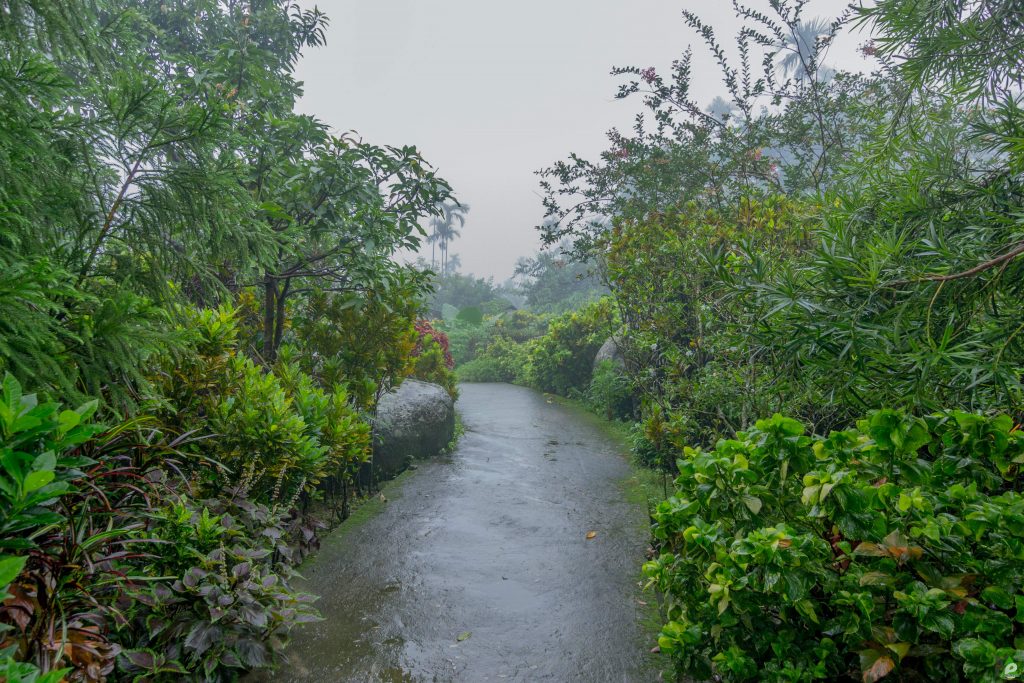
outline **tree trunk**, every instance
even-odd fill
[[[276,354],[282,342],[286,318],[286,299],[292,281],[288,279],[277,296],[275,316],[276,316],[274,333],[272,354],[276,359]]]
[[[274,343],[276,330],[276,315],[278,308],[278,289],[276,280],[268,274],[264,281],[264,295],[263,346],[263,362],[267,367],[274,362],[275,347]]]

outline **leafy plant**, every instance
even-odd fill
[[[545,335],[531,342],[529,354],[530,359],[527,374],[530,383],[544,391],[565,395],[572,391],[583,391],[590,382],[594,360],[598,350],[615,328],[615,319],[611,301],[604,299],[576,312],[571,312],[552,320]]]
[[[296,625],[319,619],[312,605],[313,597],[291,589],[290,549],[286,541],[282,515],[267,507],[240,499],[208,501],[217,511],[184,498],[155,514],[150,532],[169,548],[153,558],[145,570],[149,580],[138,584],[121,598],[121,609],[131,616],[122,627],[122,636],[134,646],[120,654],[121,669],[141,680],[235,680],[241,671],[272,666],[287,642],[289,631]]]
[[[1006,416],[994,418],[956,411],[920,418],[887,409],[870,414],[853,429],[831,433],[828,437],[808,436],[799,422],[777,415],[730,439],[721,439],[714,450],[684,449],[673,495],[652,513],[659,555],[643,567],[650,585],[665,594],[665,625],[658,643],[687,675],[735,680],[878,680],[890,674],[906,679],[998,681],[1006,665],[1024,663],[1017,606],[1024,603],[1016,577],[1019,549],[1024,539],[1024,504],[1017,481],[1024,458],[1024,437]]]
[[[586,401],[592,408],[608,420],[619,419],[624,419],[632,416],[634,399],[630,380],[624,369],[611,360],[603,360],[595,366],[591,381],[586,393]]]

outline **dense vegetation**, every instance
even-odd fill
[[[563,252],[571,246],[567,244],[518,260],[515,278],[496,286],[493,281],[452,272],[437,280],[430,309],[438,329],[444,331],[450,343],[459,379],[476,382],[512,382],[563,395],[582,396],[590,381],[596,352],[617,328],[616,315],[609,300],[602,300],[608,289],[600,284],[594,261],[568,259]]]
[[[353,495],[372,484],[370,417],[381,395],[414,374],[458,394],[455,380],[510,381],[585,400],[606,417],[633,421],[636,459],[676,478],[652,513],[654,548],[643,568],[664,617],[658,644],[679,680],[1002,680],[1024,675],[1024,507],[1020,479],[1024,453],[1024,11],[1016,0],[883,0],[827,21],[807,17],[805,0],[768,0],[766,11],[735,5],[742,26],[733,46],[692,11],[682,15],[721,68],[725,96],[702,108],[693,98],[689,50],[670,69],[619,67],[620,97],[643,101],[634,129],[609,133],[610,148],[593,162],[575,155],[540,172],[548,216],[540,230],[551,250],[520,262],[516,281],[504,284],[460,274],[450,248],[469,211],[414,148],[373,146],[295,111],[297,59],[324,41],[325,17],[290,0],[0,0],[0,593],[0,676],[8,681],[233,680],[249,669],[273,666],[295,625],[319,618],[308,597],[292,587],[295,564],[316,547],[319,528],[348,514]],[[839,71],[827,61],[838,34],[860,28],[872,73]],[[432,243],[432,265],[402,266],[394,256]]]
[[[288,0],[185,0],[163,3],[135,0],[5,0],[0,3],[0,413],[0,588],[0,677],[7,681],[232,680],[245,670],[273,665],[295,625],[318,618],[311,599],[291,588],[292,567],[317,544],[318,528],[347,514],[353,491],[371,484],[369,418],[380,395],[414,373],[455,389],[444,339],[420,323],[431,275],[391,259],[399,249],[416,249],[427,233],[419,227],[453,201],[450,189],[413,147],[381,147],[331,132],[317,119],[293,111],[300,88],[293,72],[301,51],[322,44],[327,17]]]
[[[735,6],[743,25],[733,48],[695,13],[682,13],[722,69],[726,97],[702,109],[691,96],[691,52],[684,54],[666,74],[652,68],[621,68],[620,98],[641,97],[646,111],[631,132],[612,131],[610,149],[593,162],[577,156],[541,171],[550,218],[541,229],[549,244],[569,239],[577,256],[598,262],[617,312],[619,340],[630,391],[642,406],[637,455],[677,473],[674,493],[654,511],[655,558],[644,569],[659,594],[665,623],[659,646],[672,657],[677,675],[702,680],[999,680],[1017,675],[1024,663],[1020,463],[1024,337],[1021,107],[1024,22],[1019,2],[885,0],[826,22],[803,16],[806,3],[771,0],[768,11]],[[878,68],[871,74],[840,72],[825,62],[838,33],[859,27],[871,33],[861,51]]]

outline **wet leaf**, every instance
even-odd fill
[[[470,638],[472,634],[471,633],[470,631],[465,631],[457,636],[457,642],[462,642]]]
[[[876,649],[870,649],[859,652],[862,671],[862,679],[863,683],[875,683],[889,674],[895,667],[895,661],[889,656]]]
[[[593,539],[597,536],[597,532],[595,531],[590,531],[586,533],[586,538],[587,540],[591,540]]]
[[[28,558],[26,557],[8,556],[4,556],[0,558],[0,588],[4,588],[13,581],[19,575],[25,564]]]

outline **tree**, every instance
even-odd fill
[[[785,54],[779,65],[785,76],[791,76],[798,80],[804,80],[813,77],[820,79],[822,75],[822,65],[816,56],[818,52],[817,45],[820,40],[829,40],[834,32],[832,22],[819,18],[808,21],[800,21],[788,27],[788,34],[782,48]]]
[[[432,231],[428,240],[432,244],[439,244],[442,258],[441,269],[441,274],[445,276],[448,272],[448,244],[460,235],[459,228],[464,227],[467,215],[470,209],[468,205],[445,201],[437,206],[438,213],[431,222]]]
[[[434,212],[439,203],[450,197],[450,189],[413,148],[379,147],[342,138],[328,138],[305,151],[290,167],[277,172],[268,182],[260,184],[265,219],[279,240],[277,256],[266,264],[260,283],[263,290],[263,361],[272,362],[284,336],[289,298],[309,294],[314,288],[334,292],[368,291],[395,282],[404,268],[390,258],[400,249],[418,249],[422,233],[418,221]]]
[[[538,313],[561,313],[580,308],[606,294],[608,290],[602,284],[597,262],[593,260],[583,261],[572,258],[568,253],[572,246],[567,243],[540,251],[533,257],[521,257],[516,264],[515,274],[519,281],[519,289],[525,296],[531,310]]]

